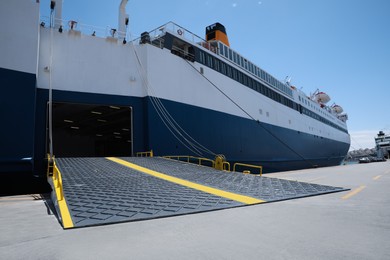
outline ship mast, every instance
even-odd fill
[[[118,39],[126,39],[127,25],[128,27],[129,17],[127,13],[126,15],[126,6],[128,2],[128,0],[122,0],[119,6],[118,26]]]

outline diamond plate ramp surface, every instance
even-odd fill
[[[126,166],[105,158],[56,158],[56,164],[62,176],[62,186],[64,195],[74,227],[81,227],[147,219],[186,214],[229,208],[251,204],[289,199],[317,195],[346,190],[342,188],[315,184],[229,172],[218,171],[212,168],[161,158],[141,158],[127,157],[121,159],[169,177],[165,180],[151,175],[142,169],[136,170],[130,165]],[[218,189],[221,193],[204,192],[199,189],[170,181],[171,177],[208,187]],[[225,191],[230,192],[239,196],[243,195],[256,201],[247,203],[221,195]]]
[[[270,202],[298,198],[348,190],[343,188],[309,183],[280,179],[269,177],[262,177],[254,175],[230,172],[219,171],[209,167],[205,167],[194,164],[158,157],[149,158],[128,157],[120,159],[160,172],[183,179],[224,190],[237,193],[242,194]]]
[[[56,164],[61,173],[64,196],[67,203],[74,227],[80,227],[146,219],[185,214],[208,211],[239,206],[244,204],[228,199],[203,192],[156,178],[113,162],[103,158],[56,158]]]

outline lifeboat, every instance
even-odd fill
[[[343,112],[343,108],[340,106],[335,104],[335,105],[332,106],[332,110],[336,113],[339,114]]]
[[[319,103],[325,104],[330,101],[330,99],[329,95],[324,92],[319,92],[315,94],[315,100]]]

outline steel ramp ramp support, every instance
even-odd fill
[[[238,173],[218,171],[212,168],[190,164],[162,158],[131,157],[121,158],[56,158],[53,176],[49,178],[53,188],[53,198],[59,217],[64,228],[81,227],[150,219],[224,209],[273,201],[315,195],[345,190],[341,188],[287,181]]]

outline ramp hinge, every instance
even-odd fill
[[[48,157],[48,161],[47,176],[51,177],[52,175],[53,177],[54,167],[54,157],[50,157],[50,154]]]

